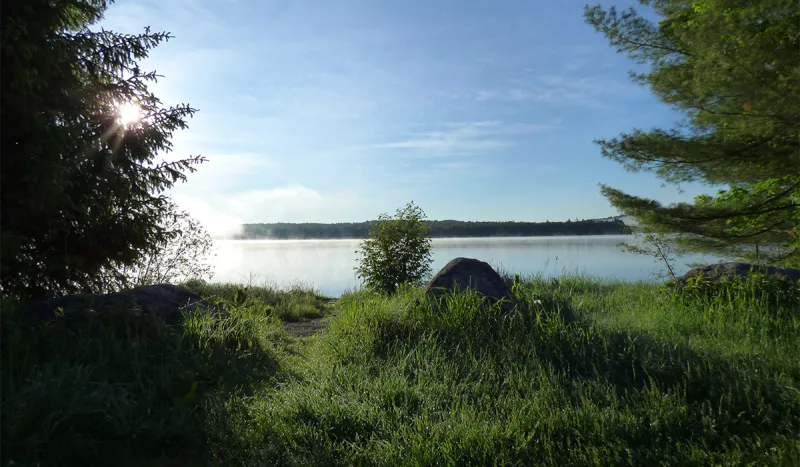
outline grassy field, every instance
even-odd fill
[[[332,306],[309,290],[280,291],[250,287],[243,295],[235,286],[191,284],[192,288],[217,299],[228,314],[191,316],[182,327],[169,327],[152,318],[134,320],[121,313],[98,318],[77,327],[56,324],[35,330],[23,327],[9,311],[3,317],[2,465],[208,465],[486,465],[800,465],[800,293],[797,288],[764,280],[677,292],[653,284],[611,282],[573,275],[551,280],[535,278],[515,286],[518,308],[511,313],[483,305],[479,297],[465,293],[440,304],[429,302],[419,290],[405,290],[390,299],[363,292],[345,295]],[[312,338],[298,339],[287,336],[281,320],[326,315],[330,326]]]

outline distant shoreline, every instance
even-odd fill
[[[604,235],[624,235],[628,233],[626,225],[620,218],[549,222],[496,222],[446,221],[424,221],[430,229],[432,238],[509,238]],[[376,221],[358,223],[339,223],[333,224],[311,223],[299,223],[247,224],[242,225],[242,233],[224,238],[230,240],[321,240],[346,239],[359,240],[368,238],[370,228]]]
[[[494,239],[501,240],[542,238],[575,237],[602,237],[629,236],[632,234],[626,233],[608,233],[604,234],[577,234],[555,235],[527,235],[505,236],[500,235],[488,236],[460,236],[462,237],[446,236],[440,237],[432,236],[431,238],[437,240],[451,240],[474,239]],[[353,241],[362,241],[368,237],[356,238],[351,237],[331,238],[303,238],[299,237],[291,238],[275,238],[271,237],[249,238],[226,236],[215,237],[216,240],[235,241],[253,241],[260,240],[283,241],[314,241],[319,240],[342,241],[348,240]]]

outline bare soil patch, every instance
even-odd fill
[[[284,328],[289,334],[295,337],[310,337],[328,326],[329,322],[325,317],[306,318],[300,321],[284,322]],[[330,308],[336,302],[336,298],[330,298],[326,297],[321,299],[326,308]]]
[[[302,321],[290,322],[285,322],[284,325],[285,330],[291,335],[295,337],[308,337],[327,327],[328,323],[323,316],[319,318],[313,318]]]

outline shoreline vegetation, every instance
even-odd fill
[[[603,235],[619,235],[628,233],[626,226],[621,217],[614,217],[605,219],[573,220],[553,222],[482,222],[447,220],[422,221],[430,230],[432,238],[512,237]],[[271,239],[276,240],[317,239],[366,239],[369,235],[369,231],[377,221],[369,221],[358,223],[272,223],[242,224],[242,233],[225,238],[239,240]]]
[[[193,281],[183,284],[213,302],[219,312],[190,314],[180,326],[130,313],[95,314],[76,327],[55,323],[37,328],[20,325],[18,316],[3,303],[3,465],[337,465],[469,465],[530,463],[538,465],[796,465],[800,462],[800,385],[798,287],[774,286],[758,277],[696,289],[672,289],[645,282],[632,283],[575,275],[556,277],[506,278],[519,305],[511,315],[486,305],[471,291],[449,297],[443,307],[427,299],[421,288],[402,288],[390,298],[362,290],[329,301],[309,289],[286,289]],[[291,329],[302,322],[317,323],[313,337]]]

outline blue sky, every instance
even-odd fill
[[[686,199],[700,192],[690,185],[682,195],[648,174],[631,174],[601,156],[593,138],[608,138],[632,129],[670,126],[680,117],[626,77],[633,63],[615,52],[582,18],[583,1],[533,2],[529,1],[381,0],[346,1],[120,0],[109,8],[102,26],[122,32],[140,32],[144,26],[171,32],[176,38],[154,50],[144,67],[165,75],[152,89],[167,104],[187,102],[199,109],[188,130],[175,134],[172,158],[200,154],[210,159],[171,194],[214,232],[242,222],[362,221],[393,210],[412,198],[433,219],[544,221],[611,216],[617,213],[599,193],[598,182],[666,201]],[[632,2],[614,1],[618,7]]]

